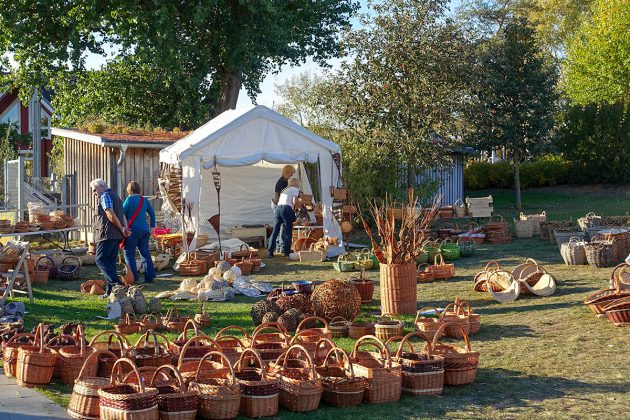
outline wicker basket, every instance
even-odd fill
[[[381,340],[386,341],[395,336],[402,335],[404,325],[403,321],[400,320],[398,316],[391,314],[383,314],[375,324],[375,336]]]
[[[487,281],[492,272],[500,270],[500,265],[497,261],[491,260],[485,265],[484,269],[476,274],[473,279],[474,283],[474,290],[478,292],[487,292],[488,285]],[[502,290],[501,288],[497,288],[496,291]]]
[[[279,401],[281,405],[289,410],[297,412],[307,412],[317,410],[323,391],[322,383],[315,370],[315,366],[311,357],[308,352],[303,346],[297,344],[290,346],[282,357],[282,365],[279,359],[277,363],[281,368],[274,374],[279,380]],[[292,367],[287,363],[289,354],[294,354],[296,353],[302,353],[306,361],[305,367]]]
[[[487,230],[506,230],[507,232],[508,226],[502,215],[496,214],[492,216],[491,216],[488,222],[485,226],[486,231]]]
[[[513,240],[506,229],[499,229],[487,231],[486,240],[491,244],[504,244],[509,243]]]
[[[357,377],[355,375],[352,362],[346,352],[339,348],[335,347],[328,352],[321,366],[316,368],[318,374],[322,377],[323,392],[322,399],[328,404],[335,407],[348,407],[360,404],[363,400],[364,396],[366,379]],[[335,363],[331,364],[332,356],[336,358]]]
[[[59,349],[59,360],[61,367],[61,377],[64,384],[69,385],[74,384],[75,380],[83,369],[85,360],[87,360],[90,354],[93,353],[94,349],[86,345],[86,341],[83,332],[83,326],[79,325],[77,328],[77,338],[76,336],[77,345],[73,346],[66,346]],[[88,368],[86,374],[90,376],[96,376],[98,365],[95,363],[94,365]]]
[[[590,243],[585,245],[585,252],[587,261],[590,266],[595,268],[610,267],[614,265],[616,260],[616,250],[614,249],[612,241],[593,241]]]
[[[163,326],[167,331],[180,333],[184,331],[185,326],[190,317],[181,315],[178,308],[172,307],[174,308],[169,308],[165,316],[161,320]]]
[[[535,286],[543,275],[547,273],[545,269],[534,260],[528,257],[524,263],[519,265],[513,269],[512,274],[514,278],[519,284],[521,293],[530,293],[530,289]]]
[[[444,329],[444,335],[448,337],[457,338],[463,338],[465,333],[466,335],[470,334],[470,322],[466,311],[458,302],[448,304],[440,315],[439,322],[446,326]]]
[[[344,318],[339,316],[332,318],[329,324],[329,329],[331,333],[331,338],[339,338],[348,337],[349,326],[351,323]]]
[[[18,385],[28,387],[40,385],[45,385],[49,383],[53,374],[57,357],[50,349],[46,348],[44,340],[44,324],[39,324],[35,337],[33,345],[23,345],[18,348],[16,367],[16,380]]]
[[[418,283],[431,283],[435,280],[435,276],[428,263],[422,263],[417,266],[417,271],[416,278]]]
[[[296,330],[296,336],[294,337],[296,344],[299,344],[306,348],[313,354],[316,345],[319,340],[324,338],[328,339],[332,339],[332,334],[325,319],[315,316],[311,316],[303,319],[299,324]],[[324,328],[314,328],[312,327],[306,328],[306,326],[311,324],[314,322],[318,322],[322,324]]]
[[[630,326],[630,297],[625,298],[621,298],[614,301],[605,306],[604,310],[608,318],[614,325],[619,326]]]
[[[59,335],[53,337],[46,343],[46,347],[51,350],[57,356],[56,359],[55,368],[53,374],[53,378],[62,378],[62,366],[61,359],[59,354],[59,350],[65,347],[73,347],[77,346],[77,341],[75,337],[71,335]]]
[[[98,390],[100,414],[102,420],[140,420],[159,419],[158,406],[158,390],[150,387],[146,387],[141,379],[140,373],[131,359],[121,358],[114,365],[109,385],[103,387]],[[131,384],[119,383],[123,370],[121,364],[127,364],[137,378],[137,384]]]
[[[436,308],[426,307],[422,307],[417,313],[414,323],[415,328],[428,338],[431,340],[442,324],[439,318],[439,312]],[[429,316],[423,315],[429,311],[433,311],[434,316]]]
[[[148,330],[145,334],[140,337],[134,346],[135,360],[137,367],[157,367],[171,363],[172,353],[170,350],[170,343],[167,337],[152,330]],[[149,340],[152,339],[152,346],[149,346]],[[162,343],[159,342],[158,338],[162,340]]]
[[[269,377],[259,353],[254,348],[246,348],[234,367],[234,372],[241,389],[240,414],[249,417],[255,417],[274,416],[278,413],[279,403],[279,381],[277,378]],[[249,361],[257,362],[259,367],[248,367]]]
[[[141,328],[141,324],[137,321],[134,314],[127,313],[119,319],[119,323],[115,325],[115,330],[120,334],[126,335],[135,333],[139,332]]]
[[[151,330],[157,331],[160,326],[160,322],[159,315],[153,314],[145,314],[140,318],[139,325],[139,332],[145,332]]]
[[[423,244],[423,248],[424,250],[427,254],[427,261],[434,261],[434,260],[436,256],[441,254],[441,250],[440,245],[437,241],[427,239]]]
[[[114,331],[103,331],[94,336],[88,345],[97,351],[101,350],[105,350],[116,356],[113,359],[108,353],[104,353],[99,356],[98,365],[98,372],[96,376],[103,377],[110,377],[114,364],[118,358],[126,357],[133,360],[132,353],[133,349],[130,343],[126,337]],[[105,337],[107,341],[98,341],[101,337]],[[123,372],[127,367],[122,366]],[[131,371],[129,368],[126,373]]]
[[[44,259],[48,259],[51,261],[49,257],[45,256],[39,256],[34,262],[34,267],[32,276],[30,280],[32,284],[40,284],[44,285],[48,283],[49,276],[50,272],[49,268],[46,266],[40,265],[40,261]]]
[[[403,337],[393,360],[400,364],[402,369],[402,392],[407,395],[417,396],[420,395],[438,395],[442,393],[444,381],[444,357],[432,354],[431,341],[423,334],[419,332],[412,332]],[[426,352],[419,352],[415,351],[410,341],[411,337],[419,337],[426,342]],[[409,352],[403,351],[406,344],[409,348]]]
[[[580,238],[574,236],[570,238],[568,242],[561,245],[560,253],[566,265],[583,265],[587,264],[585,246],[586,242],[580,240]]]
[[[374,289],[374,281],[364,277],[365,272],[365,268],[362,268],[360,272],[360,277],[351,280],[352,284],[356,287],[359,292],[361,299],[362,304],[371,303],[373,295]]]
[[[189,389],[197,393],[199,398],[198,415],[204,419],[230,419],[238,416],[241,402],[241,391],[230,363],[221,352],[214,351],[205,355],[200,361],[193,380],[190,385]],[[208,359],[216,360],[218,358],[222,364],[220,369],[210,375],[200,376],[200,368],[204,363]]]
[[[622,289],[617,275],[615,274],[618,269],[624,266],[624,264],[620,264],[611,272],[611,280],[612,288],[600,290],[590,295],[584,300],[584,304],[589,306],[593,312],[597,315],[598,318],[605,318],[606,316],[604,308],[609,304],[616,300],[621,298],[630,297],[630,290],[626,289],[627,290]]]
[[[469,337],[461,325],[456,324],[452,326],[448,323],[444,323],[437,332],[432,342],[433,353],[444,357],[444,384],[453,386],[457,386],[469,384],[473,382],[476,375],[479,362],[479,353],[471,350]],[[465,344],[464,348],[458,347],[454,345],[441,343],[440,339],[445,331],[448,327],[461,329]]]
[[[284,326],[275,322],[274,322],[260,324],[254,331],[252,335],[251,348],[257,350],[260,357],[265,363],[273,362],[290,346],[291,336]]]
[[[444,258],[440,255],[436,255],[434,258],[434,264],[430,266],[430,268],[436,280],[445,280],[455,276],[455,268],[454,264],[444,262]]]
[[[563,244],[569,242],[571,238],[576,237],[579,239],[584,240],[584,232],[565,230],[554,230],[553,233],[555,239],[559,250],[561,250]]]
[[[177,368],[187,382],[193,379],[199,369],[199,364],[205,355],[212,351],[220,351],[221,349],[218,343],[212,339],[204,335],[197,335],[190,338],[182,348],[177,359]]]
[[[352,322],[348,327],[348,337],[352,339],[358,339],[366,335],[369,335],[374,333],[375,328],[373,323],[366,323]]]
[[[583,217],[577,219],[578,224],[581,229],[585,230],[601,226],[601,222],[602,216],[597,216],[594,212],[589,212]]]
[[[147,385],[158,389],[158,410],[160,420],[195,420],[198,406],[198,397],[196,391],[189,390],[180,373],[173,365],[164,365],[157,368]],[[167,372],[171,378],[167,381],[156,381],[157,375],[163,372]]]
[[[249,347],[251,343],[251,337],[246,330],[238,326],[228,326],[219,331],[214,338],[215,342],[220,346],[222,351],[233,366],[234,364],[240,357],[244,348]],[[235,336],[232,331],[237,331],[243,336]],[[230,334],[226,333],[230,332]]]
[[[74,383],[73,390],[68,405],[67,412],[71,417],[84,420],[96,420],[100,419],[100,414],[98,390],[110,383],[109,378],[99,377],[94,374],[88,374],[86,370],[94,370],[98,371],[98,359],[103,356],[116,360],[118,359],[113,353],[103,350],[99,350],[90,354],[84,362],[83,366],[79,374]]]
[[[362,337],[356,341],[351,356],[351,362],[354,364],[355,374],[359,377],[365,378],[365,386],[364,401],[370,403],[380,403],[396,401],[400,399],[402,383],[402,372],[400,364],[392,361],[388,352],[381,340],[374,336],[369,335]],[[378,356],[375,356],[374,352],[358,351],[363,346],[370,346],[378,349]]]
[[[4,373],[8,377],[15,377],[17,369],[17,360],[18,350],[21,346],[25,346],[27,345],[32,346],[36,337],[32,334],[26,333],[20,333],[14,335],[3,347],[3,352],[2,356]]]
[[[474,255],[477,249],[477,243],[469,237],[463,236],[459,236],[457,240],[457,244],[460,249],[460,255],[463,257]]]
[[[192,330],[193,332],[192,336],[196,336],[203,335],[199,330],[198,325],[193,319],[189,319],[185,324],[184,329],[176,339],[170,342],[170,349],[173,354],[174,358],[178,357],[182,349],[189,340],[188,331]],[[198,354],[199,359],[204,354]]]
[[[68,256],[63,259],[61,265],[57,269],[57,278],[64,280],[76,280],[80,278],[82,271],[81,261],[78,257],[74,256]]]
[[[497,270],[490,274],[487,281],[487,291],[493,299],[501,303],[512,302],[516,300],[520,294],[521,287],[519,283],[510,272],[502,270]]]
[[[349,259],[350,258],[348,254],[344,252],[344,254],[339,255],[336,262],[333,262],[333,267],[336,271],[341,272],[347,272],[354,271],[355,267],[354,266],[354,262]]]
[[[541,230],[540,223],[546,221],[546,212],[544,211],[539,214],[532,214],[526,215],[521,212],[520,215],[520,220],[525,221],[529,221],[533,223],[533,235],[541,235]]]
[[[534,222],[529,220],[519,220],[513,219],[515,230],[515,236],[518,238],[529,238],[533,237],[534,233]]]

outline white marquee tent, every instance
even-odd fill
[[[182,168],[182,196],[188,203],[200,203],[193,206],[193,223],[196,232],[217,236],[207,220],[217,213],[217,196],[210,170],[216,166],[221,175],[221,238],[229,237],[225,229],[246,224],[273,224],[274,215],[269,203],[274,194],[274,187],[281,174],[281,168],[287,164],[295,165],[302,182],[302,190],[307,194],[311,193],[311,186],[302,165],[306,162],[319,164],[320,185],[312,186],[318,189],[323,208],[325,236],[341,237],[341,230],[332,213],[332,200],[328,187],[338,185],[340,174],[332,158],[332,153],[340,153],[340,148],[336,143],[323,139],[294,122],[264,106],[226,111],[191,133],[160,152],[160,161],[169,164],[180,164]]]

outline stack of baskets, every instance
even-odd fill
[[[511,236],[509,232],[508,225],[507,223],[501,215],[497,214],[493,215],[485,226],[484,229],[486,235],[486,239],[489,243],[496,244],[502,244],[511,242]]]

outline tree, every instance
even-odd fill
[[[497,34],[480,45],[479,50],[478,64],[474,71],[475,76],[474,93],[477,98],[471,116],[471,124],[477,129],[468,137],[481,149],[490,150],[495,147],[504,147],[510,151],[514,164],[515,203],[517,209],[521,210],[521,193],[519,163],[528,156],[540,151],[549,144],[556,99],[555,86],[557,78],[555,68],[549,64],[549,58],[545,59],[545,53],[535,42],[532,29],[525,18],[512,18]]]
[[[567,63],[564,73],[564,88],[571,99],[577,104],[585,105],[592,102],[613,104],[619,102],[629,103],[630,97],[630,7],[628,0],[596,0],[593,11],[592,19],[585,19],[577,34],[569,44],[567,52]]]
[[[448,147],[460,130],[461,115],[467,106],[468,90],[466,63],[469,49],[466,36],[454,22],[446,16],[446,0],[391,0],[373,5],[373,13],[361,18],[362,28],[348,34],[343,41],[344,51],[348,53],[348,59],[343,61],[339,70],[327,77],[320,101],[352,143],[356,154],[369,155],[385,165],[395,168],[407,167],[407,186],[416,187],[416,170],[420,167],[431,167],[441,163],[448,164]]]
[[[307,0],[186,0],[163,0],[159,2],[77,0],[49,2],[43,11],[38,2],[28,1],[0,0],[0,56],[11,54],[17,65],[11,77],[11,83],[21,88],[21,92],[32,92],[34,87],[48,86],[54,75],[69,70],[84,70],[86,52],[103,55],[105,45],[114,45],[113,54],[120,57],[135,56],[140,63],[152,65],[168,73],[169,80],[191,85],[202,91],[203,100],[200,105],[215,113],[234,107],[242,84],[253,98],[259,91],[259,84],[267,73],[278,71],[284,64],[300,64],[309,56],[321,64],[338,53],[337,39],[341,29],[349,24],[349,19],[358,6],[350,0],[321,0],[314,2]],[[182,101],[191,100],[183,96]]]

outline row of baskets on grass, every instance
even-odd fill
[[[517,299],[520,294],[533,294],[537,296],[550,296],[555,292],[556,286],[556,281],[554,277],[546,271],[544,267],[529,257],[524,263],[517,266],[511,271],[503,269],[497,261],[491,261],[487,263],[483,270],[475,275],[473,289],[478,292],[487,292],[495,300],[499,302],[511,302]]]
[[[397,401],[402,393],[413,395],[434,395],[442,392],[443,385],[465,385],[474,381],[480,353],[471,351],[468,335],[459,323],[443,322],[431,340],[419,331],[400,338],[400,343],[396,352],[390,352],[384,342],[375,336],[362,336],[355,344],[352,352],[348,354],[334,344],[321,329],[314,329],[308,336],[309,340],[282,349],[273,360],[264,361],[265,346],[256,349],[254,345],[244,347],[231,362],[228,340],[220,342],[203,335],[190,338],[181,350],[177,365],[172,365],[169,358],[144,357],[160,347],[137,348],[133,351],[127,349],[124,336],[112,331],[99,334],[75,361],[74,389],[67,412],[75,418],[132,419],[193,419],[197,416],[210,419],[234,418],[239,414],[249,417],[274,416],[281,406],[293,411],[312,411],[318,408],[321,400],[332,406],[343,407],[356,405],[362,402],[377,403]],[[43,342],[39,332],[24,343],[19,335],[5,347],[17,351],[14,371],[21,386],[46,385],[52,377],[57,354]],[[441,335],[451,328],[460,330],[465,343],[464,347],[442,342]],[[267,324],[267,343],[276,343],[277,332],[269,332]],[[415,336],[425,341],[421,349],[411,342]]]
[[[596,291],[590,295],[585,299],[584,304],[590,307],[597,317],[603,319],[607,319],[616,326],[630,326],[630,273],[627,272],[628,264],[619,264],[612,272],[609,288]]]
[[[559,235],[560,253],[566,265],[583,265],[587,264],[594,268],[611,267],[623,260],[630,254],[630,233],[626,230],[613,229],[603,232],[593,237],[590,242],[585,240],[584,237],[570,236],[567,242],[565,237],[574,233],[555,233],[563,236],[561,240]]]

